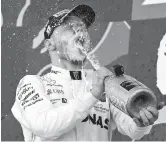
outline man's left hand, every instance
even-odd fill
[[[140,114],[140,117],[138,118],[133,118],[134,122],[136,123],[138,127],[146,127],[153,124],[158,118],[159,112],[158,110],[162,109],[164,107],[165,103],[164,102],[160,102],[162,103],[159,103],[157,109],[151,106],[147,107],[146,109],[144,108],[141,110],[139,114]]]

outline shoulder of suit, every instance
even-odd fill
[[[22,97],[28,95],[26,94],[31,94],[31,96],[36,93],[33,93],[38,89],[45,91],[45,82],[48,83],[51,79],[50,75],[48,74],[42,76],[34,75],[26,75],[19,81],[16,91],[16,99],[17,97],[20,101]]]
[[[41,81],[40,80],[41,77],[37,75],[25,75],[24,77],[20,79],[19,84],[18,86],[24,84],[22,83],[31,82],[33,83],[33,81],[37,80]]]
[[[46,73],[48,74],[44,74],[43,76],[35,75],[25,75],[19,82],[18,87],[22,85],[23,84],[28,82],[33,84],[35,82],[39,82],[43,84],[45,82],[49,82],[55,80],[57,81],[58,79],[59,78],[55,76],[51,76],[54,74],[50,73]]]

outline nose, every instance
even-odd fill
[[[78,42],[82,44],[80,45],[83,45],[84,41],[83,35],[82,37],[81,35],[78,39]]]

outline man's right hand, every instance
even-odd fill
[[[106,68],[105,67],[101,67],[101,68],[95,71],[93,77],[92,83],[92,87],[91,92],[94,97],[98,99],[99,99],[104,92],[105,91],[105,87],[104,83],[105,77],[110,76],[108,75],[112,75],[112,72]]]

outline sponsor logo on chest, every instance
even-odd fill
[[[44,82],[46,90],[47,95],[49,96],[53,94],[57,94],[60,95],[58,94],[64,95],[64,88],[62,84],[57,83],[57,81],[55,80],[53,80],[49,78],[44,77],[46,78],[42,78],[43,83]]]
[[[103,113],[108,113],[109,111],[109,107],[107,105],[109,104],[103,103],[98,103],[93,107],[95,111]]]
[[[86,123],[87,123],[87,122],[91,124],[95,125],[103,129],[109,130],[108,129],[109,119],[108,118],[104,118],[104,116],[99,116],[96,114],[91,114],[89,115],[81,122]]]
[[[64,92],[62,88],[51,88],[47,89],[47,95],[56,94],[60,94],[64,95]]]

